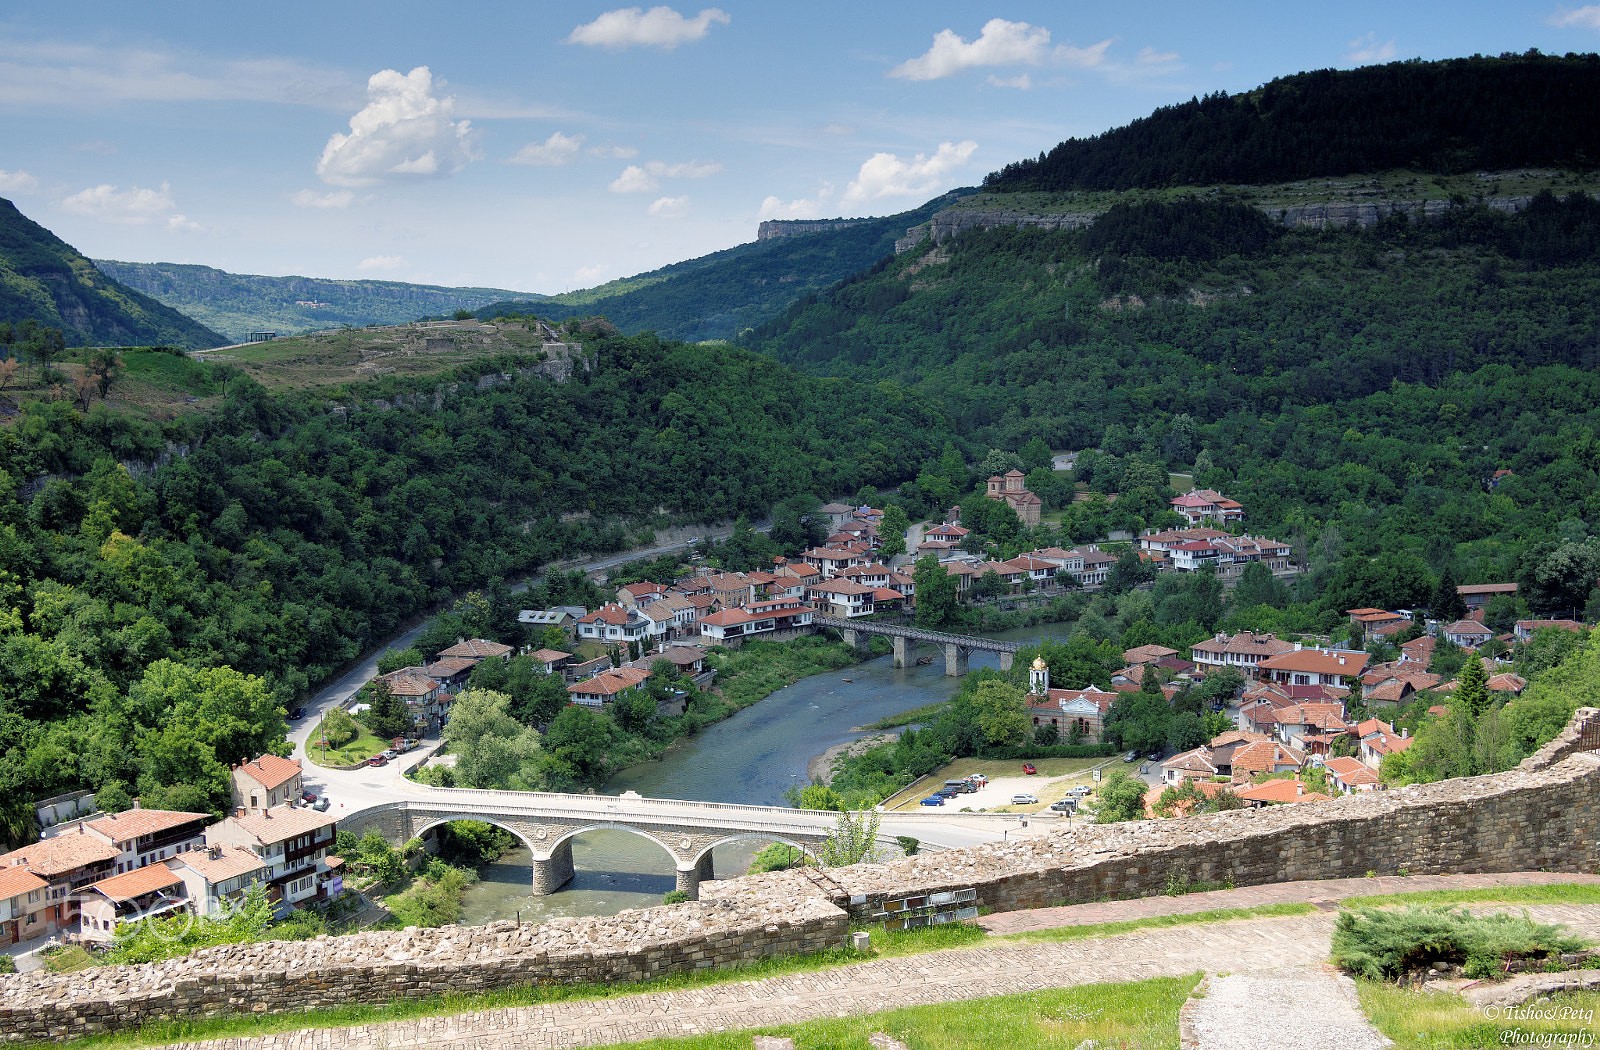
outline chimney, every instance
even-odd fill
[[[1346,663],[1346,659],[1344,655],[1340,655],[1338,659],[1339,666],[1344,666]]]
[[[141,802],[140,798],[136,797],[132,799],[132,808],[136,810],[141,809]]]
[[[222,854],[222,849],[219,843],[208,846],[208,853],[211,859],[216,860],[221,858]]]
[[[1294,651],[1301,651],[1302,647],[1302,643],[1296,642],[1294,645]]]
[[[243,818],[246,814],[246,807],[241,805],[236,808],[235,818]]]
[[[1402,739],[1406,739],[1408,735],[1408,731],[1406,728],[1402,728],[1400,734]]]

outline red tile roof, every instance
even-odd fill
[[[88,830],[102,835],[115,842],[122,842],[174,828],[191,823],[201,823],[199,830],[214,819],[210,814],[135,808],[116,814],[109,814],[86,825]]]
[[[303,771],[300,761],[267,754],[237,768],[268,790],[274,789],[288,782]]]
[[[1304,649],[1280,653],[1261,662],[1260,667],[1268,670],[1339,675],[1361,675],[1369,658],[1365,652]]]
[[[454,657],[485,658],[506,656],[512,652],[512,647],[498,642],[475,638],[462,641],[436,654],[439,658]]]
[[[1330,797],[1318,792],[1306,792],[1303,785],[1294,780],[1280,779],[1240,789],[1236,793],[1240,799],[1247,801],[1289,804],[1312,801],[1326,801]]]
[[[181,876],[160,863],[142,867],[96,882],[89,888],[99,892],[114,901],[124,901],[183,884]]]
[[[19,866],[0,866],[0,902],[30,892],[45,888],[50,884],[27,869]]]
[[[308,808],[299,808],[285,804],[263,812],[230,817],[225,822],[233,825],[265,844],[278,842],[337,824],[338,817]]]
[[[0,864],[11,865],[25,863],[29,870],[42,877],[49,878],[67,873],[93,863],[114,860],[121,854],[118,848],[96,836],[80,830],[74,830],[26,846],[0,857]]]
[[[211,884],[216,884],[236,876],[266,869],[268,864],[248,848],[229,844],[196,849],[178,854],[169,860],[168,864],[181,864],[197,872]],[[216,849],[219,855],[215,858],[211,854],[211,849]]]
[[[648,670],[631,667],[622,667],[606,671],[592,678],[567,687],[568,692],[574,694],[591,694],[605,696],[611,696],[637,686],[649,677]]]

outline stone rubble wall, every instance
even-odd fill
[[[503,923],[218,947],[162,963],[102,968],[66,975],[41,973],[0,976],[0,1041],[63,1039],[176,1018],[240,1012],[274,1013],[335,1005],[486,991],[532,983],[630,981],[841,945],[850,919],[869,919],[886,901],[969,887],[977,890],[976,904],[1002,911],[1100,899],[1160,895],[1173,877],[1241,886],[1367,874],[1596,870],[1600,863],[1600,754],[1600,710],[1586,708],[1543,750],[1511,772],[1312,802],[1183,818],[1102,825],[1058,822],[1043,836],[845,868],[778,872],[702,884],[702,901],[599,918],[559,919],[541,925]]]
[[[847,924],[843,911],[812,894],[800,901],[700,902],[626,912],[613,917],[558,919],[542,924],[499,922],[479,927],[413,928],[292,942],[268,942],[217,947],[161,963],[97,968],[70,974],[30,973],[0,977],[0,1041],[60,1040],[136,1027],[145,1023],[232,1013],[279,1013],[349,1004],[463,994],[542,983],[635,982],[669,974],[748,963],[767,956],[810,953],[844,944]]]
[[[1331,800],[1180,818],[1105,825],[1059,822],[1043,836],[827,871],[826,891],[800,873],[785,871],[703,884],[702,899],[760,900],[823,893],[857,920],[869,919],[888,900],[968,888],[977,889],[976,905],[1007,911],[1113,898],[1162,895],[1171,878],[1246,886],[1299,880],[1399,874],[1480,873],[1537,870],[1593,872],[1600,864],[1600,755],[1575,751],[1584,726],[1600,731],[1600,711],[1582,708],[1564,733],[1522,767],[1505,773],[1340,797]]]

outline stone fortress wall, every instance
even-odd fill
[[[1107,826],[1058,824],[1045,836],[816,873],[777,872],[706,884],[700,902],[587,919],[563,919],[540,925],[506,923],[219,947],[167,962],[58,975],[38,973],[0,977],[0,1030],[6,1040],[57,1039],[136,1026],[152,1020],[230,1012],[284,1012],[320,1006],[488,990],[531,983],[638,979],[842,944],[849,918],[867,919],[888,901],[952,890],[975,889],[977,905],[1000,911],[1105,897],[1160,894],[1172,876],[1245,885],[1367,874],[1595,870],[1600,861],[1600,718],[1600,710],[1585,708],[1552,743],[1511,772],[1281,807]]]

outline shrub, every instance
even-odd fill
[[[674,905],[688,902],[690,898],[686,892],[678,890],[669,891],[663,895],[663,905]]]
[[[1412,907],[1393,910],[1342,912],[1338,918],[1332,944],[1332,962],[1354,974],[1376,980],[1397,980],[1410,972],[1441,963],[1464,966],[1467,977],[1482,978],[1503,972],[1507,963],[1517,959],[1540,959],[1580,949],[1585,942],[1553,925],[1536,923],[1525,914],[1519,916],[1502,913],[1475,916],[1463,909]]]

